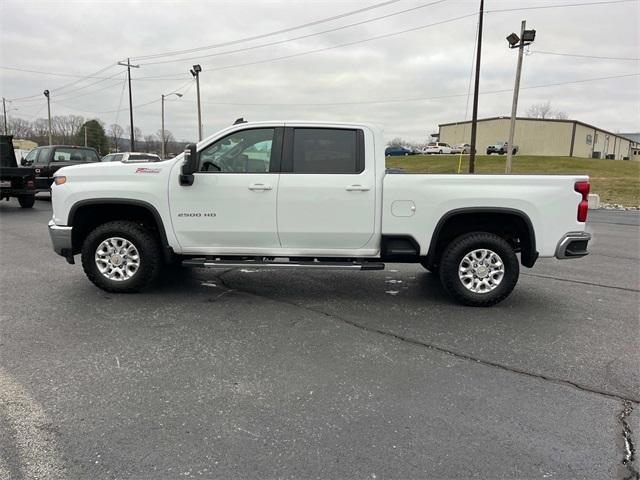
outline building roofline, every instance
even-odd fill
[[[639,143],[632,139],[624,136],[624,134],[617,134],[609,131],[578,120],[562,119],[548,119],[525,117],[516,117],[516,120],[523,121],[530,121],[553,122],[574,124],[578,124],[620,138],[622,138],[633,143]],[[476,120],[480,122],[505,119],[507,121],[511,118],[507,116],[497,116],[493,117],[489,117]],[[452,122],[440,124],[437,126],[441,127],[455,125],[459,125],[471,123],[471,120],[467,120],[460,122]]]

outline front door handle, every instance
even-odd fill
[[[248,190],[259,191],[265,191],[272,190],[272,186],[260,183],[254,183],[256,184],[251,184],[248,188],[250,189]]]
[[[353,184],[355,185],[350,185],[345,188],[346,191],[369,191],[370,189],[369,187],[363,186],[359,184]]]

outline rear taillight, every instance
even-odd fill
[[[26,187],[30,189],[35,188],[35,182],[32,180],[27,180],[26,185]]]
[[[582,182],[576,182],[574,187],[575,191],[581,194],[582,198],[578,206],[577,217],[578,222],[585,222],[587,218],[588,210],[588,197],[590,189],[590,184],[587,180]]]

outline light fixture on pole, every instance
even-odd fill
[[[200,94],[199,79],[199,75],[202,70],[201,65],[197,64],[190,69],[190,72],[195,79],[196,79],[197,99],[198,126],[198,140],[201,141],[202,139],[202,130],[201,111]]]
[[[524,47],[532,43],[535,40],[536,30],[526,30],[526,22],[524,19],[521,24],[521,32],[519,37],[515,32],[506,37],[510,49],[519,48],[515,83],[513,96],[509,135],[507,146],[507,158],[506,162],[505,173],[511,173],[514,137],[520,81],[521,75]]]
[[[168,94],[162,94],[161,97],[161,159],[164,160],[165,158],[165,132],[164,111],[164,104],[165,98],[172,95],[176,95],[178,98],[183,96],[181,93],[173,92]]]
[[[48,117],[48,139],[49,145],[52,145],[52,132],[51,121],[50,100],[50,92],[47,88],[43,93],[47,99]]]

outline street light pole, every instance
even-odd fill
[[[48,139],[49,145],[52,145],[52,130],[51,121],[50,100],[50,93],[48,89],[43,91],[44,94],[47,99],[48,117]]]
[[[189,72],[196,78],[197,100],[198,126],[198,140],[201,141],[202,139],[202,132],[201,109],[200,95],[199,78],[199,74],[202,70],[201,66],[198,63],[197,65],[193,65],[193,67]]]
[[[128,86],[129,94],[129,100],[130,122],[130,150],[135,152],[134,124],[133,121],[132,93],[131,86],[131,77],[130,68],[140,68],[140,65],[132,65],[129,58],[127,58],[127,62],[118,62],[118,65],[125,66],[127,67]]]
[[[165,98],[171,95],[175,95],[182,98],[182,94],[174,92],[167,94],[162,94],[161,97],[161,159],[164,160],[165,158],[165,123],[164,106]]]
[[[511,173],[512,167],[512,157],[517,108],[520,84],[524,47],[524,43],[523,39],[526,26],[526,20],[522,20],[521,27],[520,43],[518,47],[518,58],[515,81],[511,113],[510,126],[507,148],[508,148],[505,172],[507,174]]]
[[[512,167],[512,159],[514,147],[514,137],[517,111],[517,107],[519,92],[522,66],[524,47],[531,44],[535,40],[536,30],[526,30],[526,22],[524,19],[521,24],[521,29],[520,38],[516,33],[512,33],[506,38],[509,44],[509,48],[519,48],[518,59],[514,89],[511,114],[509,136],[507,146],[507,157],[505,171],[507,174],[511,173]]]

